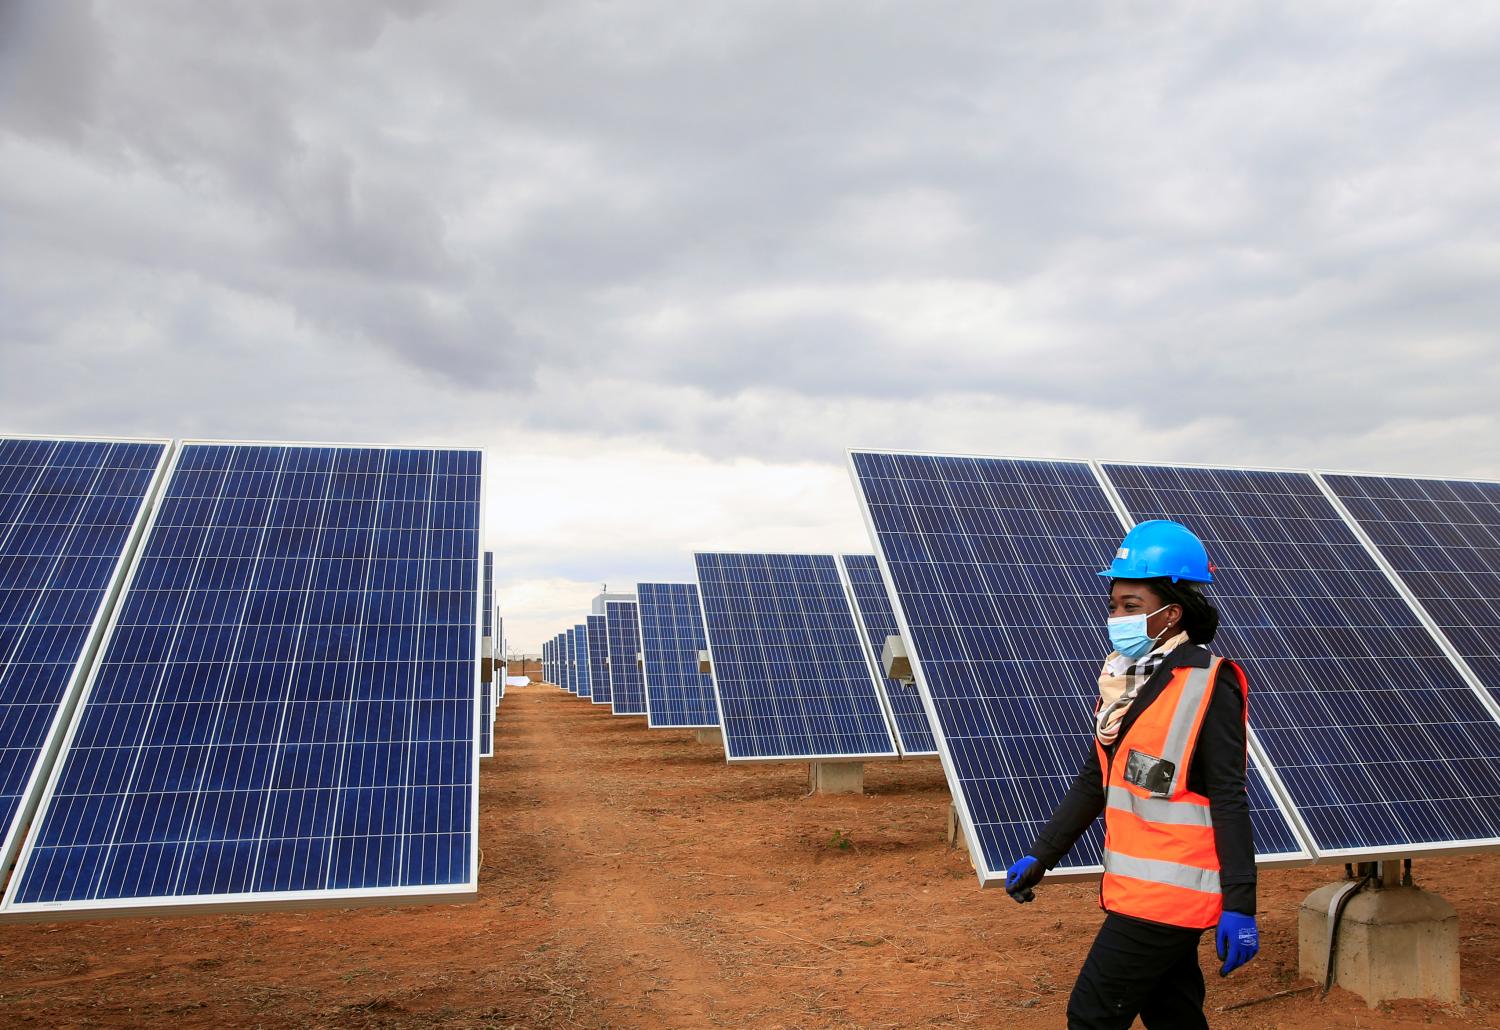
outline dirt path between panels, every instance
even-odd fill
[[[936,761],[869,764],[864,797],[805,797],[805,766],[730,766],[690,733],[655,731],[543,685],[512,690],[500,709],[496,759],[481,764],[481,897],[474,904],[0,927],[0,1026],[178,1026],[741,1027],[785,1028],[1003,1026],[1010,1030],[1061,1026],[1069,988],[1099,920],[1090,885],[1044,885],[1037,903],[1023,908],[978,887],[964,857],[943,844],[946,787]],[[1216,1027],[1500,1026],[1500,855],[1421,861],[1417,877],[1456,905],[1462,921],[1465,1003],[1450,1007],[1408,1002],[1373,1010],[1341,990],[1320,1002],[1306,993],[1211,1016]],[[1262,898],[1262,957],[1228,981],[1210,975],[1211,1010],[1296,987],[1296,903],[1334,873],[1308,869],[1265,873]]]

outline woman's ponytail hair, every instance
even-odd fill
[[[1206,645],[1214,639],[1220,622],[1218,610],[1207,599],[1195,584],[1185,581],[1173,583],[1169,578],[1163,577],[1146,581],[1153,591],[1167,604],[1178,604],[1183,610],[1181,626],[1193,644]]]

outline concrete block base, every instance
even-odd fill
[[[723,748],[724,743],[721,729],[714,727],[700,728],[695,730],[695,739],[697,743]]]
[[[1458,918],[1454,909],[1439,896],[1410,885],[1361,891],[1350,899],[1340,921],[1334,959],[1334,983],[1363,997],[1371,1008],[1390,999],[1416,998],[1456,1004],[1460,999]],[[1336,883],[1317,889],[1304,900],[1299,912],[1299,973],[1321,984],[1326,976],[1330,902],[1343,884]]]
[[[814,761],[809,764],[809,787],[811,792],[821,794],[863,794],[863,762]]]

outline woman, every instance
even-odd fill
[[[1218,626],[1218,614],[1195,584],[1212,582],[1212,571],[1202,542],[1180,523],[1155,520],[1139,524],[1125,537],[1110,568],[1098,574],[1111,579],[1108,631],[1114,649],[1100,671],[1094,745],[1069,791],[1030,850],[1007,871],[1006,891],[1019,902],[1032,901],[1033,889],[1102,812],[1105,816],[1104,870],[1099,904],[1108,913],[1076,982],[1068,1007],[1069,1028],[1128,1028],[1138,1015],[1149,1030],[1208,1027],[1203,1012],[1205,987],[1196,952],[1204,930],[1215,926],[1221,977],[1253,958],[1257,950],[1254,849],[1245,783],[1247,684],[1240,667],[1207,651]]]

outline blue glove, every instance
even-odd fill
[[[1045,869],[1034,856],[1027,855],[1016,862],[1007,870],[1005,886],[1006,893],[1019,903],[1025,903],[1034,900],[1034,887],[1040,883],[1045,874]]]
[[[1255,918],[1238,912],[1223,911],[1217,925],[1216,946],[1218,957],[1225,961],[1219,972],[1222,978],[1249,961],[1257,954],[1259,947],[1258,931]]]

